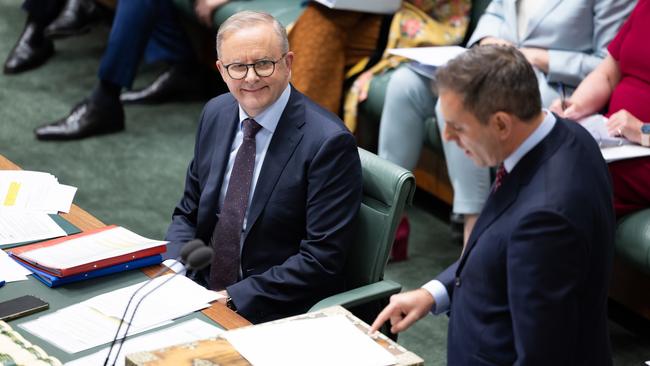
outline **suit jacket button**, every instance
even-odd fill
[[[460,277],[456,277],[455,280],[455,285],[456,287],[460,287],[461,283]]]

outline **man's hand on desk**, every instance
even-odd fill
[[[395,334],[405,330],[411,326],[416,321],[429,313],[435,302],[432,296],[427,290],[421,288],[419,289],[391,296],[390,302],[377,317],[373,323],[369,332],[371,334],[376,332],[386,321],[390,319],[391,325],[390,331]]]
[[[228,298],[228,294],[226,290],[216,292],[220,295],[223,296],[216,300],[219,302],[223,304],[226,304]]]

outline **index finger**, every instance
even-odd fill
[[[369,334],[372,334],[378,331],[378,330],[391,316],[395,309],[395,305],[391,303],[385,307],[379,314],[376,318],[372,325],[369,331]]]

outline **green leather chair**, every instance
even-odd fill
[[[650,276],[650,209],[646,209],[626,216],[619,221],[617,227],[615,245],[616,254],[622,258],[626,263],[646,274]]]
[[[401,285],[395,282],[383,279],[384,272],[395,236],[396,230],[402,216],[405,206],[411,204],[415,188],[415,179],[412,173],[363,149],[359,149],[363,176],[363,198],[357,221],[357,238],[349,254],[345,269],[347,291],[322,300],[313,306],[309,311],[315,311],[331,306],[338,305],[348,308],[352,308],[386,298],[401,291]]]

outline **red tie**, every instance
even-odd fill
[[[501,163],[498,168],[496,173],[496,177],[493,186],[492,191],[493,193],[497,191],[498,190],[507,174],[508,174],[505,168],[503,163]]]

